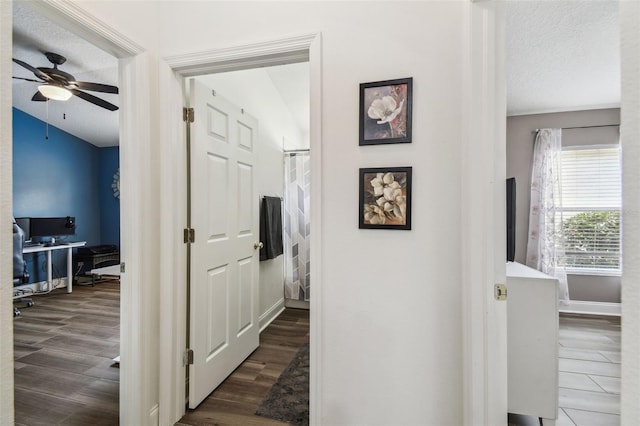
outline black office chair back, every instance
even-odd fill
[[[13,286],[20,285],[28,281],[29,276],[27,272],[26,263],[23,256],[23,248],[25,239],[24,232],[14,221],[13,226]]]

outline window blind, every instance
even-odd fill
[[[612,271],[619,272],[621,267],[620,230],[621,195],[621,174],[619,146],[602,148],[576,148],[563,150],[561,156],[561,208],[556,211],[556,223],[562,227],[565,246],[565,265],[570,271],[577,272]]]

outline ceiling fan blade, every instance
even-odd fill
[[[93,95],[81,91],[76,89],[70,89],[71,92],[78,97],[96,105],[111,111],[119,110],[117,106],[110,103]]]
[[[102,84],[98,83],[86,82],[70,81],[69,84],[77,86],[80,89],[100,92],[107,93],[118,94],[118,87],[110,85]]]
[[[14,75],[13,79],[25,80],[26,81],[32,82],[43,83],[42,81],[33,79],[26,78],[20,77],[15,77]]]
[[[13,58],[12,59],[13,61],[34,73],[34,75],[35,75],[45,81],[51,81],[51,80],[50,76],[38,69],[20,60]]]
[[[43,101],[45,102],[49,100],[39,91],[37,91],[33,96],[31,99],[33,101]]]

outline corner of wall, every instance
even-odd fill
[[[261,332],[276,318],[283,312],[285,308],[284,297],[279,300],[272,306],[265,311],[264,313],[260,315],[259,320],[259,331]]]

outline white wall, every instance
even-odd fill
[[[256,167],[257,191],[259,195],[283,196],[284,175],[283,170],[283,138],[292,141],[301,141],[306,137],[294,120],[265,69],[254,69],[233,72],[214,74],[197,78],[218,93],[258,119],[259,123],[259,140],[256,148],[258,156]],[[283,255],[274,259],[260,262],[259,305],[260,327],[268,324],[284,305],[284,296]]]

